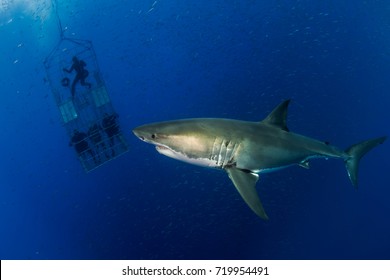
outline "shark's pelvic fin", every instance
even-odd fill
[[[288,131],[290,131],[289,130],[287,126],[287,114],[288,106],[290,102],[290,100],[285,100],[276,107],[262,122],[267,124],[270,125],[278,127],[283,130]]]
[[[345,161],[348,174],[351,181],[353,185],[357,188],[358,180],[358,172],[359,162],[362,157],[369,151],[373,148],[380,144],[381,144],[385,141],[387,137],[381,137],[379,138],[369,140],[353,145],[350,147],[345,151],[348,155],[350,157],[345,160]]]
[[[310,168],[310,164],[309,160],[304,160],[300,162],[299,165],[300,166],[306,169],[309,169]]]
[[[258,179],[258,174],[248,173],[243,171],[235,168],[225,168],[228,174],[234,185],[244,200],[253,211],[260,217],[265,220],[268,220],[268,217],[263,207],[255,188],[256,183]]]

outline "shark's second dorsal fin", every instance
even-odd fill
[[[274,126],[286,131],[290,131],[287,127],[287,112],[288,106],[290,102],[290,99],[284,101],[277,106],[262,122],[263,123]]]

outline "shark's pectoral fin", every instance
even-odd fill
[[[253,211],[260,217],[265,220],[268,220],[268,217],[263,207],[255,188],[256,183],[258,179],[258,174],[248,173],[243,171],[235,168],[225,168],[228,174],[234,185],[244,200]]]

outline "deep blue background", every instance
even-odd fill
[[[312,162],[310,170],[295,167],[260,176],[258,191],[270,218],[267,223],[256,217],[242,200],[224,172],[193,166],[161,156],[155,149],[132,136],[131,129],[144,123],[188,117],[221,117],[260,121],[283,99],[293,98],[289,113],[289,127],[292,131],[326,141],[343,148],[362,140],[389,134],[390,76],[390,4],[386,1],[311,1],[199,0],[195,1],[159,0],[104,1],[100,0],[58,1],[58,10],[67,37],[92,40],[104,79],[130,145],[130,152],[89,174],[84,173],[72,149],[68,147],[68,139],[45,76],[43,61],[60,39],[55,13],[49,1],[15,1],[2,2],[0,9],[0,118],[1,122],[0,199],[0,259],[371,259],[390,259],[390,216],[389,141],[371,152],[360,163],[359,191],[352,188],[341,160],[317,160]]]

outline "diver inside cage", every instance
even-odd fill
[[[102,131],[102,127],[97,123],[92,123],[89,128],[88,133],[89,138],[91,143],[93,144],[95,152],[97,155],[98,160],[101,161],[101,155],[105,155],[106,160],[110,159],[110,155],[109,155],[107,147],[101,133]]]
[[[87,137],[88,137],[86,133],[78,131],[77,129],[74,129],[73,133],[69,146],[74,146],[75,149],[79,157],[82,161],[88,161],[88,154],[92,157],[95,164],[98,164],[99,162],[96,157],[94,152],[90,147],[87,141]]]
[[[81,85],[89,88],[89,90],[92,86],[93,85],[85,80],[88,76],[89,74],[88,70],[85,69],[86,65],[86,64],[83,60],[79,60],[75,55],[72,59],[73,63],[70,69],[64,68],[63,69],[64,72],[71,73],[75,70],[76,74],[71,85],[71,89],[72,99],[75,97],[76,86],[79,81]],[[66,77],[61,80],[61,85],[65,87],[69,86],[70,80]]]
[[[127,150],[127,144],[120,130],[118,122],[117,123],[118,114],[115,113],[110,115],[106,113],[105,112],[103,120],[102,121],[102,126],[109,140],[109,146],[111,150],[112,156],[114,158],[116,154],[115,149],[115,139],[119,140],[122,144],[125,149]]]

